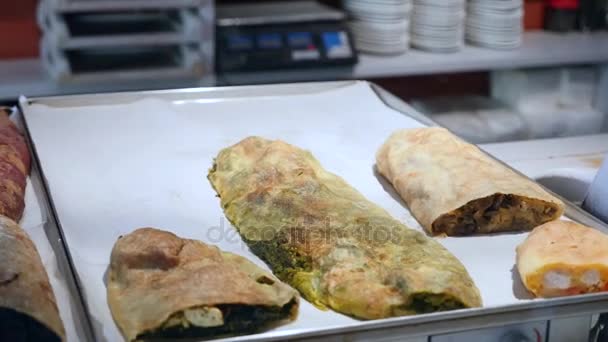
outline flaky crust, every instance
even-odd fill
[[[537,224],[530,227],[511,226],[503,230],[528,230],[539,224],[562,217],[564,205],[561,201],[548,193],[535,183],[519,175],[488,157],[475,146],[461,140],[445,129],[433,127],[395,131],[378,151],[376,158],[378,171],[393,185],[420,224],[431,234],[445,233],[434,230],[433,223],[443,215],[450,214],[458,215],[458,209],[471,202],[497,195],[511,195],[524,199],[531,199],[528,203],[541,203],[551,208],[551,213],[539,217]],[[480,232],[487,232],[481,227]]]
[[[0,215],[0,307],[11,309],[31,317],[56,334],[59,339],[65,341],[65,331],[58,310],[57,303],[46,272],[36,248],[25,231],[20,228],[15,222]]]
[[[25,205],[24,201],[26,182],[30,167],[30,158],[26,143],[24,138],[4,111],[0,111],[0,214],[8,217],[17,222],[21,219]]]
[[[585,271],[596,270],[600,275],[601,283],[595,290],[607,290],[608,278],[608,236],[598,230],[569,221],[558,220],[546,223],[534,229],[523,243],[517,247],[517,268],[525,287],[538,296],[549,296],[560,293],[543,288],[542,281],[544,273],[552,270],[565,271],[575,278],[579,278]]]
[[[297,292],[245,258],[231,253],[221,251],[216,247],[194,240],[183,239],[169,232],[151,228],[142,228],[118,239],[112,251],[107,288],[108,303],[115,321],[128,341],[134,341],[140,335],[161,327],[171,315],[190,308],[231,304],[257,306],[282,307],[298,297]],[[262,276],[276,280],[272,285],[256,282]],[[296,314],[295,309],[290,318],[294,319]]]
[[[25,139],[17,127],[10,119],[8,115],[5,111],[0,111],[0,146],[4,145],[11,146],[17,153],[22,163],[24,172],[27,173],[30,168],[31,160],[28,148]]]
[[[416,306],[417,301],[433,298],[451,303],[458,307],[476,307],[482,305],[478,290],[462,264],[448,251],[435,241],[395,220],[383,209],[369,201],[341,178],[325,170],[310,153],[281,141],[272,141],[257,137],[250,137],[219,152],[208,178],[219,195],[226,215],[255,253],[266,261],[277,276],[298,289],[305,298],[321,308],[329,307],[337,311],[362,319],[373,319],[427,312],[432,309]]]

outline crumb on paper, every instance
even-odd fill
[[[595,168],[600,168],[603,162],[603,157],[598,157],[596,158],[588,158],[582,159],[582,161],[591,166]]]

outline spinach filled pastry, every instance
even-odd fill
[[[15,222],[8,218],[0,215],[0,341],[23,342],[54,342],[65,341],[65,330],[58,309],[56,300],[45,269],[35,246],[25,231],[20,228]]]
[[[525,231],[552,220],[558,219],[563,214],[564,206],[561,201],[544,190],[534,182],[523,177],[486,155],[475,146],[461,140],[444,128],[420,128],[399,131],[391,135],[376,155],[377,169],[394,187],[419,223],[432,235],[445,234],[452,236],[509,231]]]
[[[437,242],[418,231],[412,230],[393,218],[383,209],[369,201],[341,178],[325,170],[310,153],[281,141],[272,141],[257,137],[249,137],[235,145],[221,151],[207,177],[219,195],[226,216],[237,229],[252,251],[268,263],[277,276],[299,290],[303,297],[322,309],[328,308],[361,319],[374,319],[480,306],[481,300],[479,292],[463,265],[453,255]]]
[[[534,229],[523,243],[517,247],[517,268],[523,283],[528,290],[539,297],[550,297],[572,295],[602,291],[608,291],[608,236],[597,230],[574,222],[557,220],[542,225]]]
[[[199,241],[183,239],[169,232],[151,228],[142,228],[118,239],[112,251],[107,288],[107,298],[113,317],[127,341],[161,338],[171,339],[187,337],[198,338],[211,338],[219,336],[253,333],[293,319],[297,316],[299,297],[297,292],[245,258],[219,249]]]

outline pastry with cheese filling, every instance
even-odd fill
[[[252,333],[295,319],[299,303],[299,297],[296,291],[256,265],[244,258],[198,241],[180,238],[169,232],[151,228],[142,228],[120,238],[112,250],[107,289],[107,295],[110,309],[115,320],[127,341],[162,338],[171,339],[187,337],[204,339],[227,335],[236,335]]]
[[[517,268],[524,285],[530,292],[539,297],[550,297],[571,295],[602,291],[608,291],[608,236],[597,230],[574,222],[558,220],[544,224],[534,229],[523,243],[517,247]]]
[[[486,155],[475,146],[463,141],[445,129],[436,127],[395,131],[378,151],[376,158],[376,168],[393,186],[407,205],[411,213],[430,234],[458,236],[509,231],[526,231],[546,222],[557,219],[562,215],[564,206],[561,201],[547,192],[534,182],[518,174]]]
[[[66,340],[65,330],[58,309],[57,302],[42,261],[35,246],[25,231],[9,218],[0,215],[0,341],[15,342],[58,342]]]
[[[338,176],[325,170],[311,153],[279,140],[273,141],[257,137],[250,137],[219,152],[208,177],[219,196],[226,216],[254,252],[268,263],[276,275],[296,288],[308,300],[320,308],[328,308],[361,319],[374,319],[482,306],[480,294],[469,274],[459,260],[435,240],[418,231],[409,228],[391,216],[382,208],[368,200],[364,196]]]

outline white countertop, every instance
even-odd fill
[[[537,178],[560,169],[599,169],[603,159],[608,155],[608,134],[535,140],[490,144],[480,145],[483,149],[531,178]]]

